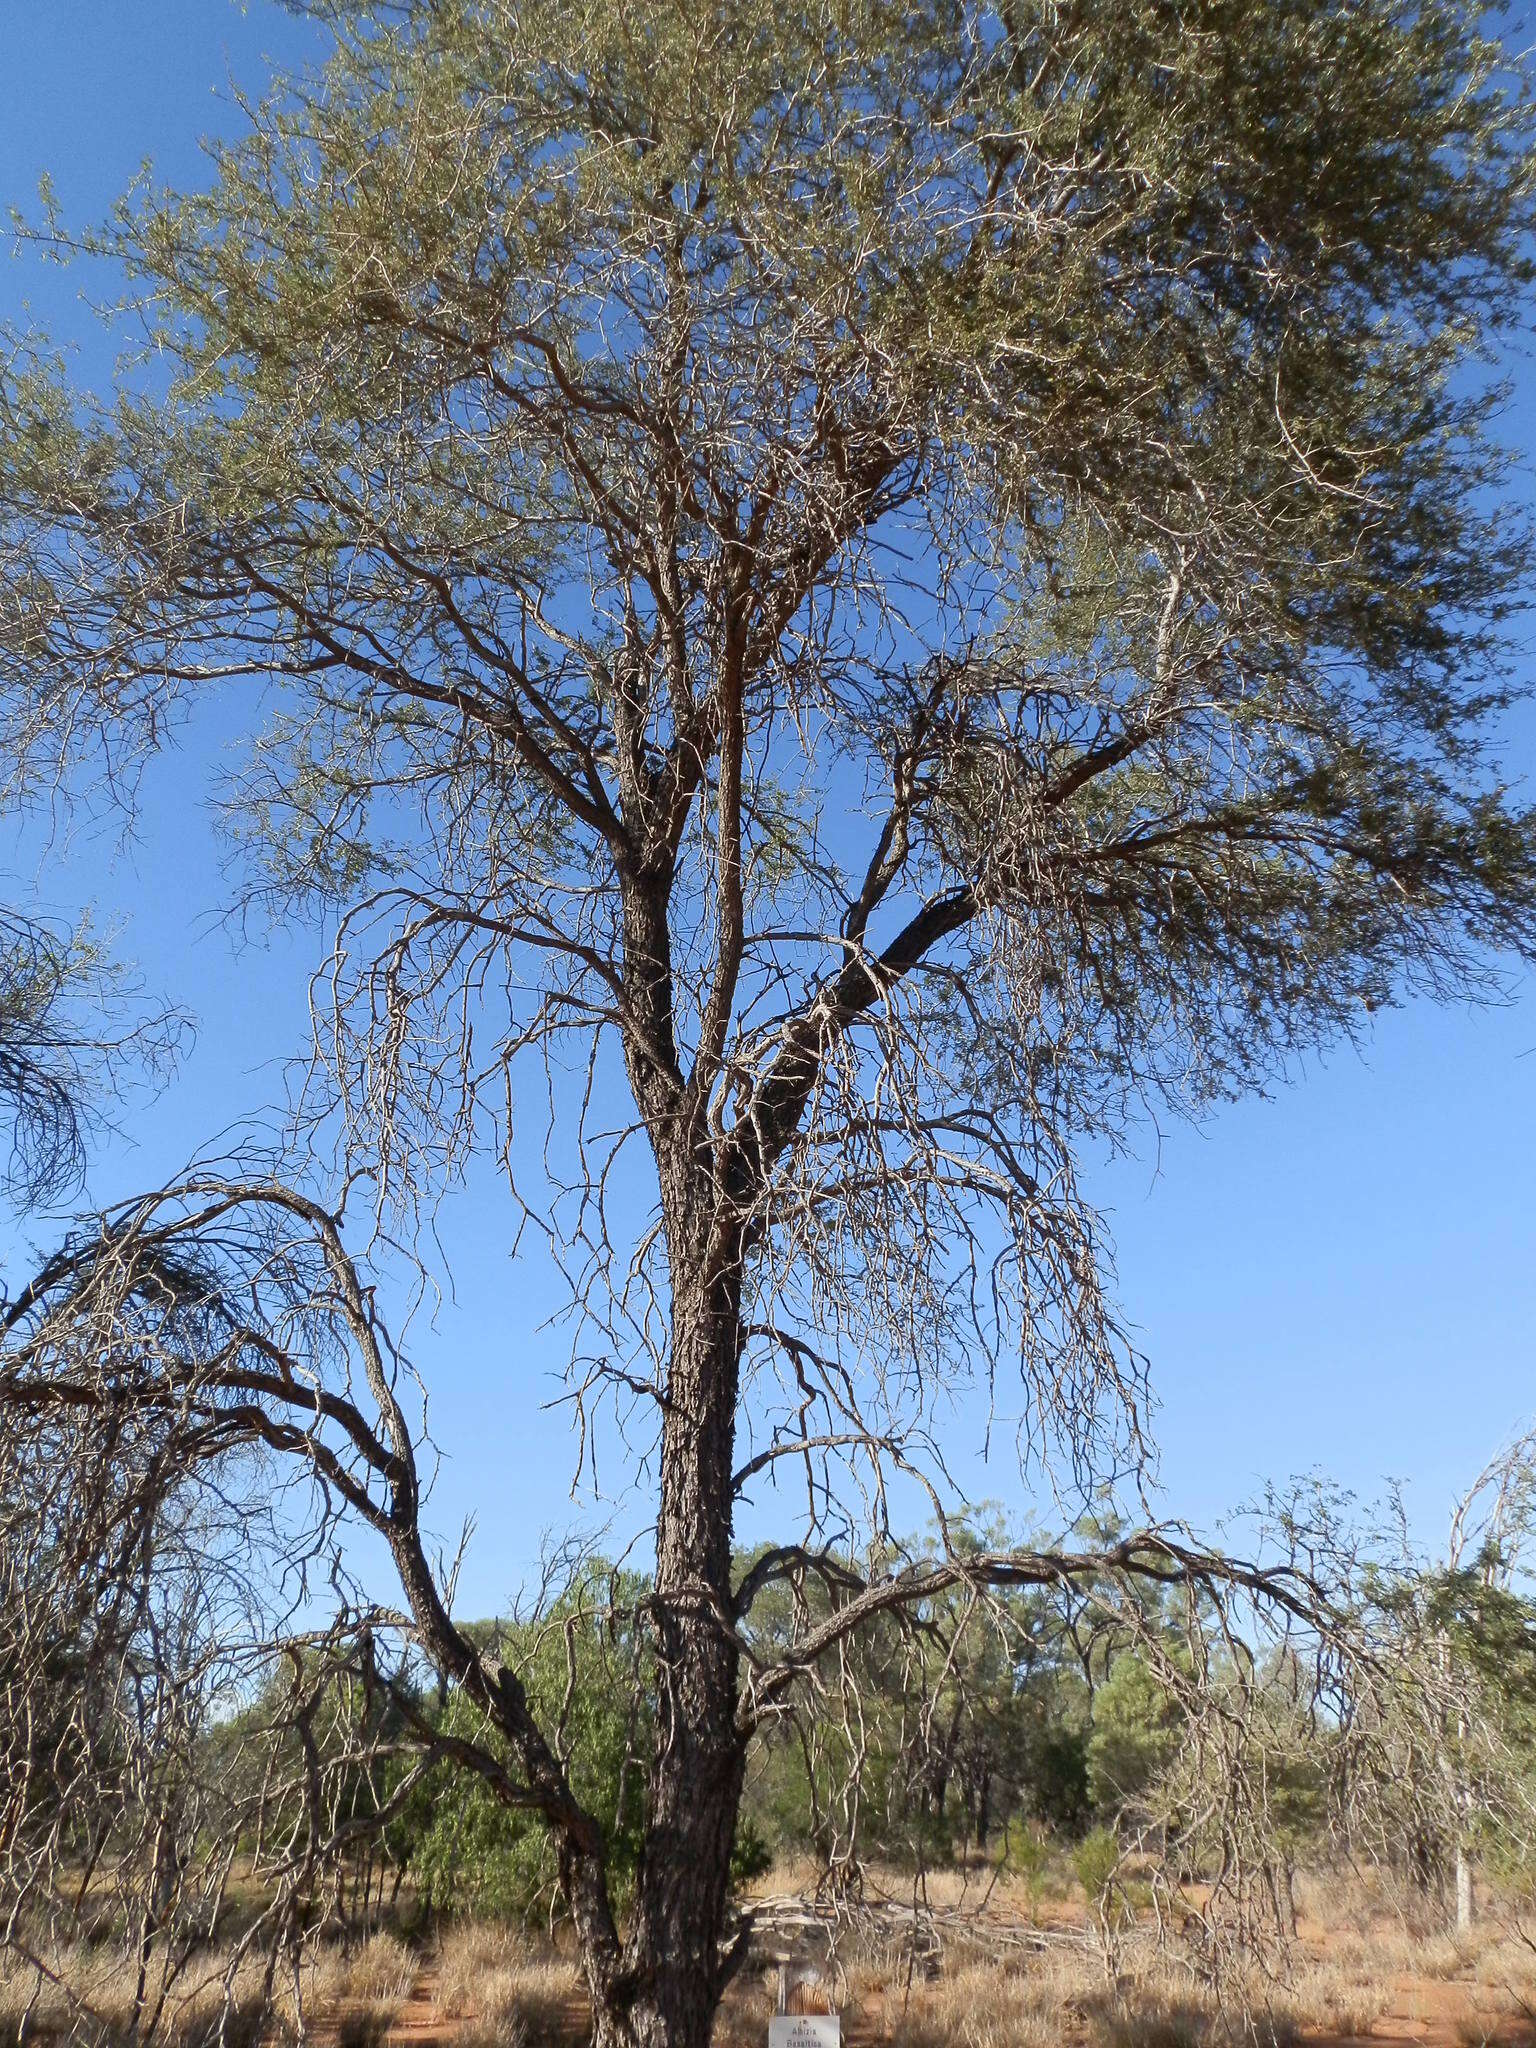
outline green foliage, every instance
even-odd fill
[[[611,1630],[606,1619],[614,1584],[604,1566],[594,1564],[537,1623],[480,1625],[473,1633],[519,1676],[546,1725],[558,1729],[573,1792],[602,1828],[615,1898],[625,1898],[639,1857],[644,1809],[641,1761],[649,1731],[649,1683],[633,1668],[637,1650],[626,1630]],[[428,1903],[436,1910],[545,1918],[555,1897],[556,1857],[549,1832],[527,1808],[510,1803],[483,1776],[447,1760],[435,1766],[415,1791],[395,1837]],[[481,1723],[460,1694],[454,1692],[433,1717],[444,1736],[474,1742],[501,1759],[515,1779],[504,1743]],[[631,1601],[639,1581],[619,1579]]]
[[[765,1873],[772,1867],[773,1852],[767,1838],[748,1811],[739,1817],[732,1846],[730,1872],[733,1887],[742,1887]]]
[[[1532,1842],[1531,1815],[1536,1812],[1536,1600],[1496,1540],[1489,1539],[1470,1561],[1414,1576],[1394,1587],[1385,1607],[1410,1640],[1427,1648],[1445,1689],[1428,1765],[1450,1781],[1459,1812],[1437,1841],[1420,1829],[1418,1853],[1432,1862],[1445,1862],[1456,1840],[1513,1886],[1528,1885]],[[1528,1516],[1532,1481],[1527,1471],[1521,1475]]]
[[[1450,1654],[1473,1675],[1484,1692],[1498,1700],[1503,1715],[1517,1721],[1527,1739],[1536,1739],[1536,1600],[1510,1586],[1502,1558],[1491,1547],[1469,1564],[1428,1574],[1417,1587],[1425,1630],[1443,1639]]]
[[[411,935],[390,958],[398,1085],[358,1084],[392,1111],[374,1146],[404,1145],[456,1089],[426,1073],[459,990],[485,989],[488,902],[511,988],[544,990],[567,1028],[605,976],[570,935],[616,929],[606,848],[662,826],[661,789],[714,787],[726,649],[751,647],[743,714],[755,764],[740,865],[752,958],[858,881],[823,869],[820,821],[839,801],[796,728],[811,663],[849,788],[914,765],[896,869],[952,914],[922,1006],[944,1045],[928,1062],[1003,1119],[993,1166],[1042,1145],[1041,1032],[1070,1138],[1158,1087],[1184,1102],[1249,1087],[1411,983],[1479,983],[1487,945],[1536,943],[1536,830],[1481,755],[1485,720],[1509,682],[1505,628],[1529,560],[1525,526],[1496,501],[1505,470],[1471,366],[1521,314],[1531,267],[1530,101],[1521,69],[1466,0],[1203,0],[1190,17],[1158,0],[823,12],[732,0],[707,36],[688,10],[543,0],[320,7],[335,40],[320,70],[279,79],[198,191],[141,190],[89,242],[123,273],[170,390],[81,400],[45,350],[12,350],[0,372],[1,723],[21,777],[100,742],[113,760],[159,744],[179,697],[252,669],[283,685],[229,808],[251,895],[275,909],[363,907]],[[681,809],[665,830],[678,966],[714,920],[708,822]],[[863,627],[790,653],[783,637],[857,565]],[[420,1133],[420,1158],[446,1172],[477,1116]],[[813,988],[843,964],[809,946],[788,977]],[[762,986],[745,974],[736,1024],[754,1046]],[[473,1091],[500,1062],[463,1061]],[[920,709],[943,673],[942,717]]]
[[[1111,1814],[1143,1792],[1174,1755],[1180,1738],[1176,1705],[1144,1660],[1134,1652],[1117,1657],[1107,1680],[1095,1690],[1091,1734],[1085,1751],[1088,1794],[1096,1812]]]
[[[528,1814],[509,1808],[472,1772],[444,1763],[429,1773],[412,1805],[402,1845],[424,1900],[437,1912],[537,1917],[553,1874],[547,1835]],[[479,1734],[479,1730],[454,1701],[440,1720],[446,1733]]]
[[[1083,1831],[1092,1805],[1089,1772],[1089,1736],[1087,1728],[1076,1721],[1070,1692],[1066,1698],[1042,1706],[1035,1738],[1030,1750],[1026,1793],[1028,1805],[1039,1821],[1068,1836]],[[1055,1722],[1048,1718],[1051,1704],[1065,1717]]]
[[[847,1851],[856,1830],[859,1851],[904,1863],[938,1864],[1020,1834],[1027,1821],[1070,1836],[1087,1822],[1087,1688],[1076,1650],[1052,1601],[1040,1594],[1009,1593],[977,1613],[963,1590],[937,1596],[922,1612],[919,1632],[894,1618],[865,1632],[848,1656],[845,1699],[828,1699],[822,1712],[760,1738],[749,1763],[747,1809],[772,1845],[830,1857]],[[765,1656],[794,1628],[796,1597],[816,1616],[832,1611],[827,1589],[808,1582],[793,1596],[782,1587],[771,1589],[754,1607],[754,1628]],[[951,1539],[976,1545],[978,1536],[955,1530]]]
[[[1037,1909],[1045,1889],[1051,1860],[1051,1845],[1039,1827],[1014,1818],[1005,1828],[998,1866],[1024,1885],[1032,1913]]]
[[[1121,1860],[1120,1844],[1114,1830],[1101,1825],[1090,1830],[1073,1849],[1073,1866],[1090,1908],[1102,1914],[1110,1899]]]

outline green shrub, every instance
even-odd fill
[[[1114,1887],[1121,1856],[1119,1840],[1113,1830],[1100,1825],[1083,1837],[1073,1850],[1073,1864],[1090,1908],[1103,1913]]]

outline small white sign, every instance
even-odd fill
[[[837,2015],[776,2015],[769,2020],[769,2048],[841,2048],[840,2019]]]

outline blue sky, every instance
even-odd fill
[[[1452,1495],[1503,1437],[1536,1410],[1536,1195],[1536,983],[1519,977],[1505,1006],[1471,1014],[1418,1005],[1378,1018],[1369,1043],[1312,1066],[1274,1100],[1234,1106],[1199,1130],[1173,1124],[1094,1178],[1117,1239],[1120,1299],[1153,1363],[1166,1507],[1206,1524],[1269,1478],[1317,1468],[1367,1495],[1401,1478],[1426,1541],[1441,1529]],[[218,915],[230,892],[201,805],[224,740],[202,724],[150,772],[143,830],[129,847],[80,828],[41,871],[19,842],[0,846],[13,888],[63,912],[94,901],[149,985],[195,1009],[198,1045],[178,1082],[134,1125],[136,1144],[105,1147],[92,1186],[103,1197],[149,1181],[277,1093],[277,1064],[303,1043],[305,971],[317,955],[310,933],[242,949]],[[259,84],[264,52],[297,55],[310,32],[265,0],[49,0],[0,0],[0,204],[30,207],[40,171],[51,173],[67,220],[99,215],[147,155],[172,183],[199,178],[198,136],[239,126],[228,83]],[[414,1347],[431,1384],[433,1432],[446,1454],[435,1518],[447,1530],[473,1507],[480,1527],[464,1591],[468,1608],[492,1607],[522,1578],[544,1531],[569,1521],[570,1427],[552,1400],[562,1341],[532,1328],[555,1296],[534,1255],[509,1264],[507,1207],[479,1181],[446,1211],[457,1293]],[[90,280],[22,258],[0,264],[0,324],[35,320],[79,341],[78,373],[100,379],[111,362],[78,301]],[[960,1469],[975,1496],[1019,1504],[1006,1455],[988,1468],[966,1454],[976,1431],[960,1423]],[[1517,362],[1508,435],[1528,460],[1536,453],[1536,364]],[[1510,726],[1511,766],[1536,776],[1536,717],[1527,706]]]

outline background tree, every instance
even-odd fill
[[[167,1079],[186,1040],[188,1019],[171,1009],[152,1010],[136,1005],[131,982],[84,923],[73,931],[40,916],[0,904],[0,1114],[9,1124],[9,1154],[0,1173],[0,1185],[23,1208],[77,1191],[85,1166],[87,1136],[113,1097],[120,1097],[135,1082]]]
[[[649,1642],[633,1621],[649,1590],[640,1576],[619,1573],[599,1560],[582,1559],[532,1619],[483,1624],[474,1634],[486,1654],[518,1673],[533,1710],[558,1746],[573,1792],[601,1828],[610,1887],[621,1904],[632,1882],[641,1842],[645,1757],[655,1676],[646,1669]],[[421,1784],[422,1827],[409,1849],[413,1874],[430,1904],[546,1918],[559,1906],[555,1846],[536,1812],[510,1810],[484,1782],[444,1759]],[[471,1740],[496,1740],[494,1728],[473,1716],[461,1694],[449,1692],[442,1709],[448,1729]]]
[[[1420,1898],[1427,1893],[1461,1934],[1470,1931],[1474,1915],[1474,1866],[1485,1855],[1506,1879],[1528,1864],[1536,1819],[1536,1781],[1532,1781],[1532,1687],[1536,1677],[1536,1612],[1529,1581],[1529,1547],[1536,1510],[1536,1442],[1527,1430],[1493,1456],[1455,1506],[1446,1550],[1438,1559],[1410,1559],[1407,1544],[1365,1589],[1376,1614],[1373,1624],[1399,1661],[1437,1674],[1430,1698],[1392,1713],[1383,1731],[1401,1790],[1381,1816],[1389,1837],[1373,1847],[1405,1867]]]
[[[1146,1663],[1130,1650],[1116,1660],[1107,1678],[1094,1694],[1093,1729],[1087,1748],[1088,1792],[1096,1808],[1110,1816],[1143,1793],[1173,1756],[1178,1744],[1177,1704]]]
[[[1048,1592],[987,1589],[962,1581],[880,1617],[844,1648],[837,1662],[760,1726],[749,1762],[744,1809],[774,1848],[816,1854],[831,1877],[857,1881],[857,1862],[871,1854],[909,1869],[976,1856],[1030,1856],[1025,1837],[1032,1822],[1072,1835],[1086,1824],[1089,1688],[1065,1603]],[[835,1620],[836,1592],[813,1582],[771,1587],[752,1609],[751,1654],[766,1661],[784,1654],[808,1626],[826,1627]],[[954,1551],[981,1555],[985,1544],[974,1523],[949,1525],[945,1538]],[[1004,1524],[980,1518],[986,1548],[999,1555],[1009,1548]],[[901,1554],[943,1558],[932,1542],[908,1541]],[[864,1560],[865,1577],[878,1575],[878,1559]]]
[[[1315,1585],[1210,1559],[1166,1532],[1018,1552],[869,1553],[897,1473],[947,1499],[935,1415],[1019,1371],[1025,1473],[1090,1486],[1143,1460],[1144,1383],[1108,1300],[1103,1236],[1078,1191],[1078,1163],[1153,1100],[1191,1107],[1262,1084],[1405,989],[1477,991],[1496,948],[1536,943],[1536,831],[1503,790],[1489,722],[1507,692],[1503,631],[1529,558],[1473,366],[1525,303],[1531,155],[1525,77],[1466,0],[1080,5],[781,8],[313,0],[335,43],[320,73],[278,80],[201,194],[140,193],[87,245],[119,266],[166,384],[73,395],[45,347],[17,345],[0,382],[0,682],[15,773],[69,776],[93,739],[119,780],[189,701],[250,691],[252,746],[228,805],[252,908],[319,915],[331,941],[300,1127],[383,1242],[481,1151],[505,1160],[515,1229],[532,1216],[572,1282],[574,1393],[585,1430],[609,1401],[654,1499],[654,1580],[637,1618],[657,1680],[632,1907],[620,1924],[603,1839],[518,1675],[456,1628],[425,1534],[402,1362],[342,1233],[343,1203],[263,1177],[192,1177],[75,1241],[12,1312],[6,1413],[107,1398],[91,1344],[144,1257],[198,1246],[219,1301],[241,1303],[219,1345],[194,1362],[147,1330],[131,1384],[168,1457],[208,1476],[241,1446],[297,1457],[321,1492],[388,1543],[404,1602],[367,1616],[368,1645],[396,1629],[496,1732],[460,1759],[551,1829],[603,2044],[701,2045],[742,1944],[727,1922],[731,1849],[752,1732],[867,1624],[965,1585],[1115,1586],[1173,1577],[1319,1614]],[[805,1523],[736,1576],[732,1514],[788,1467],[805,1481]],[[766,1662],[748,1647],[758,1599],[808,1575],[837,1596]],[[546,1168],[511,1119],[525,1077],[554,1104]]]
[[[0,1479],[0,1923],[9,1959],[65,1997],[81,2039],[121,2039],[123,2016],[91,2005],[113,1978],[73,1986],[58,1965],[73,1943],[118,1947],[133,1993],[126,2031],[138,2047],[191,2032],[215,2040],[264,2013],[278,1983],[299,1972],[301,1937],[349,1910],[366,1921],[370,1868],[433,1754],[408,1728],[419,1668],[379,1677],[366,1619],[335,1559],[313,1543],[312,1490],[325,1487],[324,1462],[290,1457],[294,1442],[253,1427],[261,1385],[222,1282],[236,1275],[207,1229],[178,1257],[134,1232],[92,1244],[90,1304],[77,1291],[65,1316],[39,1315],[39,1304],[79,1279],[79,1250],[67,1247],[3,1310],[8,1334]],[[288,1309],[313,1327],[313,1273],[305,1273]],[[319,1572],[335,1606],[317,1608],[310,1572]]]

